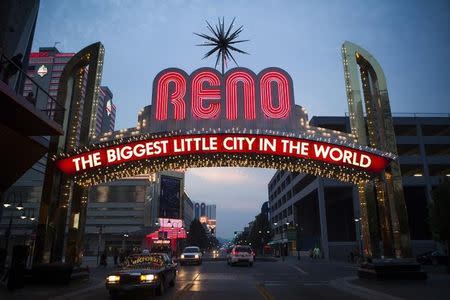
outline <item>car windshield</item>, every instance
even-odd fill
[[[197,253],[199,252],[199,248],[197,247],[189,247],[185,248],[183,252],[186,253]]]
[[[158,254],[151,254],[149,255],[135,255],[128,257],[124,265],[124,268],[142,269],[147,268],[154,269],[158,269],[164,266],[164,259],[162,255]]]
[[[235,250],[237,252],[243,252],[250,253],[252,252],[251,248],[247,247],[236,247]]]

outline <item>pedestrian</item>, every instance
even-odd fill
[[[353,251],[350,251],[349,258],[350,262],[353,263],[354,263],[354,255]]]
[[[18,53],[18,54],[12,57],[10,61],[10,62],[7,63],[5,68],[4,68],[2,81],[7,84],[9,85],[9,81],[11,77],[15,75],[18,71],[20,69],[22,69],[22,60],[23,56],[22,53]]]
[[[314,246],[316,247],[313,249],[313,258],[316,259],[320,258],[320,248],[318,246]]]

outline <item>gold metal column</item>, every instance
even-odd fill
[[[345,42],[342,47],[343,63],[351,129],[358,143],[392,153],[397,154],[397,149],[393,124],[386,82],[383,70],[375,58],[364,49],[350,42]],[[411,249],[408,220],[399,165],[397,161],[392,161],[388,167],[379,177],[368,183],[360,183],[358,187],[361,209],[361,213],[365,251],[370,256],[377,257],[381,256],[392,257],[410,257]],[[378,245],[381,238],[382,246]],[[379,234],[374,233],[379,230]]]
[[[76,186],[59,171],[53,163],[52,158],[58,152],[66,152],[74,149],[79,146],[88,145],[95,131],[99,89],[103,65],[104,47],[99,41],[83,49],[70,59],[64,68],[60,81],[58,93],[58,102],[63,103],[66,110],[65,114],[58,113],[58,119],[63,121],[64,135],[60,137],[52,137],[51,139],[41,204],[34,262],[61,261],[65,249],[66,253],[66,261],[75,264],[79,262],[80,254],[83,250],[83,242],[85,215],[85,208],[87,201],[87,190],[82,187]],[[69,235],[64,249],[67,214],[70,207],[69,222]]]

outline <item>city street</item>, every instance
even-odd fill
[[[387,282],[382,283],[370,281],[360,282],[356,277],[356,266],[344,263],[309,260],[305,258],[300,262],[293,257],[283,261],[256,261],[253,267],[241,266],[228,266],[225,261],[206,261],[200,266],[180,266],[176,284],[174,288],[168,288],[162,297],[155,297],[151,295],[131,294],[120,299],[212,299],[216,300],[225,299],[280,299],[284,300],[297,299],[422,299],[428,295],[433,299],[446,299],[450,292],[448,285],[449,276],[444,274],[434,275],[426,282]],[[107,291],[104,286],[105,275],[113,269],[112,268],[96,268],[92,270],[90,280],[86,282],[74,282],[67,286],[56,286],[51,288],[43,286],[33,286],[10,293],[4,290],[0,292],[1,299],[26,299],[31,296],[34,300],[47,299],[60,300],[65,299],[94,300],[110,299]],[[413,293],[410,288],[412,283],[416,286]]]

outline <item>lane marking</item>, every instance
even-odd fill
[[[52,300],[61,300],[80,295],[88,292],[94,290],[98,289],[102,287],[104,288],[105,287],[105,283],[103,282],[101,282],[97,284],[86,288],[61,295],[50,298]]]
[[[197,273],[193,279],[182,288],[176,292],[172,299],[174,300],[178,300],[179,299],[187,293],[193,287],[194,283],[200,275],[200,273]]]
[[[265,300],[275,300],[275,298],[267,289],[264,284],[259,283],[259,284],[256,285],[256,289]]]
[[[291,268],[292,267],[298,271],[302,274],[305,275],[309,275],[308,273],[299,267],[297,266],[292,266],[291,264]]]
[[[365,299],[376,300],[403,300],[401,298],[394,296],[378,291],[367,288],[357,285],[353,284],[348,281],[353,280],[359,278],[355,276],[351,276],[349,277],[345,277],[330,281],[330,286],[334,288],[351,294]]]

